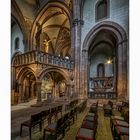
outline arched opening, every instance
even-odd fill
[[[24,102],[29,101],[36,98],[35,82],[36,81],[34,75],[32,73],[28,73],[24,78],[22,82],[23,84],[23,95],[22,99]]]
[[[16,83],[16,87],[18,94],[19,102],[27,102],[37,98],[36,83],[36,78],[33,72],[29,68],[25,68],[21,70],[17,76]]]
[[[24,37],[24,35],[21,29],[21,28],[15,18],[12,17],[11,28],[11,57],[17,52],[19,51],[23,53],[24,53],[25,49],[25,44],[23,43]]]
[[[15,50],[19,49],[19,39],[18,36],[15,40]]]
[[[31,38],[32,42],[31,42],[33,49],[37,49],[44,52],[54,55],[60,56],[65,58],[66,55],[71,55],[71,42],[70,21],[70,10],[64,3],[57,1],[59,2],[53,2],[49,1],[46,5],[41,11],[38,15],[35,21],[32,29]]]
[[[59,100],[57,99],[64,98],[66,95],[67,97],[67,84],[66,80],[62,74],[58,72],[54,71],[50,71],[46,73],[42,78],[41,83],[42,81],[41,90],[41,94],[42,100],[44,100],[50,102],[54,100]]]
[[[107,18],[109,14],[109,4],[108,0],[103,0],[99,1],[96,5],[96,9],[95,7],[96,11],[95,14],[96,12],[96,21],[97,21]]]
[[[97,65],[97,77],[104,77],[105,71],[104,65],[105,64],[101,63]]]
[[[106,30],[101,30],[101,31],[97,33],[95,39],[91,44],[89,50],[89,64],[90,62],[89,68],[90,66],[89,79],[93,79],[92,84],[94,85],[91,85],[91,82],[89,82],[91,87],[89,87],[90,96],[95,96],[93,95],[99,96],[108,96],[110,92],[116,92],[116,86],[114,85],[114,81],[116,81],[116,72],[114,75],[114,69],[116,69],[116,62],[113,61],[116,56],[117,52],[116,51],[116,40],[113,34],[110,32]],[[93,92],[90,92],[90,88],[93,88]]]
[[[105,21],[103,21],[95,26],[88,34],[85,39],[83,45],[83,76],[83,85],[84,85],[82,90],[86,90],[87,96],[89,92],[89,96],[95,98],[111,98],[122,97],[126,97],[128,96],[127,89],[127,43],[127,37],[125,32],[123,28],[119,25],[113,22]],[[96,73],[97,67],[97,65],[101,63],[103,63],[105,67],[105,74],[104,78],[99,77],[98,78]],[[86,62],[85,58],[88,58]]]

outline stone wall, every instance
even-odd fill
[[[16,52],[20,52],[19,51],[23,53],[24,51],[23,37],[23,35],[18,25],[17,24],[13,26],[11,33],[11,58]],[[15,40],[18,36],[19,40],[19,49],[15,50]]]
[[[90,78],[97,77],[97,68],[98,64],[103,63],[105,67],[105,76],[110,77],[108,76],[112,76],[113,72],[113,69],[112,64],[106,64],[106,62],[108,58],[109,57],[104,56],[106,55],[101,54],[91,57],[90,68],[90,77],[92,77]]]
[[[117,23],[120,25],[125,29],[126,33],[128,33],[129,26],[128,22],[129,24],[129,0],[110,0],[110,13],[108,18],[104,20],[113,21]],[[81,31],[82,36],[81,43],[82,41],[81,46],[88,32],[97,24],[102,21],[102,20],[98,22],[95,21],[95,6],[98,0],[86,0],[84,6],[83,11],[83,15],[84,25],[82,27],[82,33]]]

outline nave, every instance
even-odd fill
[[[56,140],[56,139],[53,135],[50,135],[47,131],[45,138],[44,137],[44,129],[49,126],[49,124],[57,122],[57,121],[68,113],[75,108],[77,108],[77,120],[75,115],[75,120],[73,124],[73,120],[70,125],[70,129],[67,129],[65,132],[65,136],[61,135],[58,134],[58,138],[57,139],[67,140],[75,140],[77,135],[78,135],[79,128],[81,128],[82,124],[86,117],[91,111],[92,105],[93,107],[96,101],[97,104],[97,100],[88,100],[87,102],[85,101],[78,101],[78,103],[74,102],[77,104],[71,104],[75,101],[72,101],[71,100],[69,108],[66,103],[67,102],[61,102],[52,103],[38,107],[32,107],[21,109],[17,108],[19,109],[12,111],[12,119],[11,117],[12,125],[12,133],[11,131],[12,136],[12,140],[29,140],[29,133],[28,128],[24,127],[23,126],[22,136],[19,136],[20,130],[20,126],[24,121],[28,120],[30,115],[36,114],[39,112],[46,110],[54,108],[54,107],[61,106],[62,104],[66,104],[64,105],[63,105],[62,116],[59,114],[58,113],[58,118],[56,120],[54,115],[52,118],[51,123],[48,123],[49,117],[48,118],[49,115],[46,117],[47,119],[43,122],[42,129],[40,132],[38,126],[36,126],[33,128],[31,133],[32,137],[31,139],[36,140],[44,140],[42,139],[49,140]],[[111,114],[107,112],[107,116],[105,113],[105,104],[109,102],[104,100],[100,100],[98,101],[97,112],[97,117],[98,115],[97,122],[97,129],[94,140],[113,140],[113,137],[116,138],[112,135],[110,122],[111,118]],[[126,107],[124,107],[118,104],[120,102],[116,102],[115,100],[113,101],[112,115],[117,116],[124,116],[126,109],[128,112],[128,108]],[[96,109],[93,108],[92,112],[96,113]],[[123,109],[125,108],[125,110],[123,113],[122,109]],[[119,139],[122,140],[126,140],[124,139]],[[83,140],[87,140],[89,139],[85,139]],[[120,110],[122,111],[117,111]]]

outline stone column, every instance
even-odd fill
[[[16,74],[15,67],[13,66],[11,66],[11,103],[14,104],[15,92],[15,88],[16,78]]]
[[[123,41],[119,44],[118,45],[118,76],[117,85],[117,89],[118,97],[120,96],[122,97],[126,97],[127,95],[127,53],[126,46],[127,48],[126,42],[123,42]]]
[[[80,18],[80,5],[78,0],[74,0],[73,3],[73,27],[72,27],[73,29],[72,30],[74,38],[74,44],[73,42],[74,47],[74,51],[75,55],[74,53],[75,66],[74,77],[74,81],[76,86],[75,87],[75,93],[77,97],[80,95],[80,83],[81,85],[80,80],[80,63],[81,63],[80,61],[81,57],[80,59],[81,53],[81,24],[83,23]]]
[[[18,83],[19,89],[19,98],[18,102],[21,103],[23,98],[22,95],[23,97],[23,85],[20,83]]]
[[[123,57],[122,63],[123,61],[123,67],[122,71],[123,75],[122,73],[123,77],[123,92],[125,96],[125,98],[128,98],[128,94],[127,89],[128,91],[127,86],[127,82],[128,78],[127,80],[127,74],[129,74],[127,68],[128,68],[127,65],[127,41],[123,41],[122,46],[123,54],[122,58]]]
[[[37,103],[40,103],[42,101],[41,98],[41,86],[42,82],[40,81],[36,81],[36,91],[37,99]]]
[[[69,102],[70,98],[70,84],[67,84],[66,87],[66,92],[67,90],[66,96]]]
[[[116,71],[116,59],[114,55],[113,60],[113,87],[115,92],[116,90],[116,83],[117,85],[116,80],[116,76],[117,78]]]
[[[87,97],[88,93],[88,71],[89,73],[88,68],[89,63],[88,60],[88,51],[86,50],[82,50],[82,59],[81,74],[81,83],[80,88],[82,95],[81,93],[81,98],[83,98]]]

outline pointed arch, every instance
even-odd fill
[[[36,19],[35,19],[32,27],[30,39],[31,39],[30,46],[33,48],[30,48],[30,50],[35,49],[33,45],[34,39],[35,39],[35,35],[37,28],[36,24],[39,23],[40,23],[42,27],[42,25],[46,19],[43,17],[47,17],[45,16],[45,12],[46,12],[48,8],[53,7],[57,7],[63,10],[63,11],[67,16],[70,22],[70,25],[73,25],[71,24],[72,22],[72,18],[71,16],[72,14],[69,8],[65,3],[66,2],[63,2],[60,0],[57,1],[48,1],[42,8],[39,12],[39,14],[38,14]],[[58,14],[57,12],[56,14]]]

